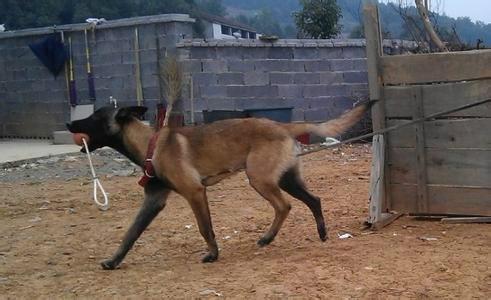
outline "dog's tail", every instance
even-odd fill
[[[290,133],[292,137],[296,137],[305,133],[312,133],[318,136],[323,137],[334,137],[339,135],[347,130],[358,122],[364,115],[372,103],[368,102],[363,104],[358,105],[354,108],[346,112],[339,117],[335,119],[322,123],[317,124],[309,123],[296,123],[282,124]]]

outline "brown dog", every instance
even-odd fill
[[[218,121],[208,125],[172,129],[164,128],[159,132],[151,162],[155,170],[155,176],[144,186],[145,197],[142,207],[113,257],[101,263],[103,269],[113,269],[118,266],[139,236],[164,207],[169,193],[174,191],[183,196],[189,203],[195,215],[200,232],[208,246],[208,254],[203,258],[202,262],[212,262],[218,258],[218,248],[212,226],[206,193],[206,186],[212,185],[244,168],[251,186],[274,207],[275,215],[273,222],[269,230],[259,239],[258,244],[264,246],[272,242],[289,213],[290,205],[280,192],[283,190],[309,207],[315,219],[319,236],[322,241],[327,240],[327,234],[320,199],[309,192],[306,188],[299,171],[298,147],[294,138],[304,133],[312,133],[323,137],[336,136],[355,124],[363,116],[367,105],[360,105],[336,119],[320,124],[299,123],[295,124],[278,123],[267,119],[235,119]],[[129,107],[117,109],[105,107],[98,110],[88,118],[67,124],[68,129],[73,133],[85,133],[89,138],[89,152],[104,146],[112,147],[140,166],[144,166],[149,142],[155,132],[152,128],[139,121],[146,111],[145,107]]]

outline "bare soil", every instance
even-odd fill
[[[200,263],[200,258],[204,254],[205,244],[198,232],[193,215],[185,200],[175,194],[171,196],[165,209],[142,236],[124,261],[120,269],[109,271],[102,270],[99,261],[110,256],[115,250],[141,204],[142,192],[135,176],[103,178],[103,184],[110,193],[111,208],[104,212],[97,210],[91,199],[92,187],[89,179],[78,177],[68,181],[55,178],[43,180],[6,182],[0,183],[0,297],[13,298],[121,298],[212,298],[221,296],[231,298],[406,298],[491,298],[491,224],[444,224],[404,217],[378,232],[362,230],[367,216],[370,152],[367,144],[316,153],[304,157],[304,176],[311,191],[323,199],[323,210],[329,225],[329,240],[323,243],[319,240],[310,211],[299,201],[291,199],[293,209],[275,241],[267,247],[259,248],[255,243],[272,222],[273,210],[248,184],[243,172],[210,188],[208,193],[217,240],[221,249],[219,261],[209,264]],[[73,161],[73,167],[87,168],[82,160]],[[337,234],[350,233],[354,238],[340,239]]]

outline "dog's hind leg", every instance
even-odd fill
[[[283,196],[278,185],[279,175],[285,164],[291,164],[292,157],[285,155],[280,155],[283,153],[273,153],[277,150],[281,150],[283,144],[279,144],[277,148],[273,149],[269,148],[257,149],[250,152],[247,162],[246,173],[249,179],[250,185],[263,197],[270,202],[274,209],[275,215],[273,222],[270,228],[258,241],[258,245],[264,246],[272,242],[280,229],[290,210],[291,206]]]
[[[145,187],[145,198],[142,206],[133,223],[125,235],[120,246],[114,255],[109,259],[101,262],[102,269],[110,270],[115,269],[122,261],[135,242],[141,234],[158,214],[165,206],[167,198],[170,192],[159,180],[151,180]]]
[[[183,193],[181,193],[188,201],[192,209],[197,221],[200,233],[206,241],[208,248],[208,253],[203,257],[202,262],[212,262],[217,260],[219,255],[218,248],[215,238],[206,194],[206,189],[202,186],[198,186],[200,187],[189,188]]]
[[[321,240],[324,241],[327,239],[327,235],[325,223],[321,207],[321,203],[319,198],[310,193],[307,189],[304,182],[301,177],[298,168],[298,166],[294,166],[284,173],[281,178],[279,184],[280,188],[285,191],[293,197],[301,201],[308,206],[312,213],[316,221],[318,234]]]

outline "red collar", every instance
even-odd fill
[[[154,168],[152,162],[152,157],[155,149],[156,143],[159,134],[158,130],[151,138],[149,142],[145,159],[144,164],[142,168],[144,174],[138,182],[139,186],[145,187],[146,185],[150,180],[151,179],[155,177],[155,173]]]

